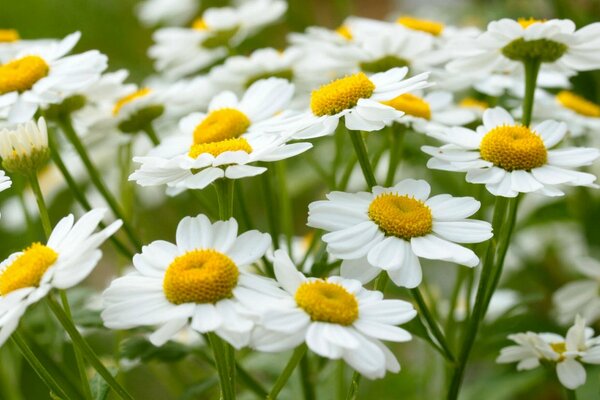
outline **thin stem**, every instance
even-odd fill
[[[84,356],[92,366],[111,388],[120,399],[134,400],[133,398],[119,383],[102,363],[93,350],[81,335],[75,326],[58,303],[51,296],[47,296],[47,302],[50,308],[65,330],[71,339],[74,346],[80,350]]]
[[[160,144],[160,140],[157,134],[152,125],[152,123],[149,123],[145,126],[144,131],[148,137],[151,141],[154,146],[158,146]]]
[[[269,233],[271,234],[274,249],[279,249],[280,230],[276,212],[277,210],[277,198],[273,186],[270,174],[264,172],[261,176],[265,210],[269,227]]]
[[[569,400],[577,400],[577,398],[576,391],[565,388],[566,399]]]
[[[406,128],[404,125],[394,124],[389,131],[390,147],[389,162],[388,169],[385,181],[385,187],[389,187],[393,185],[395,177],[396,172],[401,159],[402,151],[402,146],[404,139]]]
[[[360,383],[362,377],[358,372],[354,372],[352,379],[346,399],[349,400],[356,400],[358,396],[359,389]]]
[[[80,399],[80,394],[71,391],[69,387],[65,385],[60,385],[44,366],[42,362],[36,356],[18,330],[11,335],[11,339],[19,349],[24,358],[48,388],[57,395],[66,399]]]
[[[231,373],[231,368],[229,364],[228,356],[226,346],[231,346],[226,343],[214,333],[211,332],[206,334],[212,348],[217,369],[221,391],[221,400],[232,400],[236,398],[235,389],[235,375]]]
[[[69,118],[60,118],[59,123],[68,139],[72,144],[79,155],[87,171],[92,182],[103,197],[117,218],[122,219],[124,230],[130,240],[137,250],[141,249],[141,243],[137,238],[136,234],[115,198],[108,189],[101,177],[99,172],[89,157],[83,144],[75,131]]]
[[[31,188],[34,193],[39,211],[40,217],[46,238],[49,239],[52,229],[47,207],[40,187],[38,178],[36,173],[32,172],[28,176]]]
[[[281,391],[288,381],[291,375],[298,365],[300,361],[305,355],[307,351],[307,347],[304,343],[295,349],[293,353],[281,374],[277,379],[274,385],[268,395],[266,400],[275,400],[278,396]]]
[[[522,122],[524,126],[529,126],[531,122],[532,112],[533,112],[534,98],[538,74],[541,66],[541,61],[536,59],[524,61],[525,75],[525,92],[522,107],[523,116],[522,117]]]
[[[311,377],[311,368],[308,356],[300,359],[300,375],[303,394],[305,400],[315,400],[314,383]]]
[[[216,181],[214,185],[216,190],[218,203],[219,207],[219,218],[222,220],[227,220],[233,217],[234,183],[235,185],[235,181],[231,179],[221,179]]]
[[[281,229],[285,236],[288,251],[291,251],[292,238],[294,229],[292,216],[291,201],[288,189],[288,183],[286,177],[286,169],[285,160],[281,160],[274,164],[273,172],[275,176],[277,186],[279,193],[279,206],[278,208],[280,212]]]
[[[365,179],[370,190],[377,185],[376,179],[374,175],[373,169],[369,159],[367,150],[366,145],[364,139],[359,131],[348,130],[351,139],[354,147],[355,152]]]
[[[455,358],[449,346],[443,333],[428,307],[418,287],[410,290],[411,294],[415,300],[418,306],[420,312],[426,322],[429,329],[437,342],[441,347],[444,353],[445,358],[451,363],[455,363]]]

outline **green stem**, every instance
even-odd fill
[[[358,372],[354,372],[352,379],[346,399],[349,400],[356,400],[358,396],[360,383],[362,377]]]
[[[366,145],[363,137],[361,132],[357,131],[348,130],[349,135],[353,144],[356,155],[358,160],[365,179],[370,190],[377,185],[376,179],[374,175],[373,169],[369,159]]]
[[[46,297],[49,307],[61,324],[71,339],[74,346],[81,351],[84,356],[92,366],[111,388],[120,399],[134,400],[133,398],[117,381],[99,359],[93,350],[81,335],[73,323],[68,317],[63,308],[50,296]]]
[[[402,151],[402,145],[404,140],[406,129],[405,125],[394,124],[392,128],[389,132],[390,145],[390,149],[389,162],[388,169],[385,181],[385,187],[391,187],[394,183],[395,175],[399,164],[401,159]]]
[[[59,384],[53,376],[43,365],[28,345],[25,339],[21,335],[18,330],[11,335],[11,339],[16,345],[25,359],[47,387],[54,393],[62,398],[69,399],[79,399],[81,395],[75,392],[72,392],[68,386]]]
[[[445,357],[449,362],[453,363],[455,362],[455,358],[449,346],[443,333],[428,307],[418,287],[413,289],[410,289],[411,294],[416,302],[420,312],[427,324],[426,325],[433,336],[442,349]]]
[[[234,400],[236,396],[235,391],[235,374],[232,373],[232,368],[228,360],[229,352],[226,347],[231,345],[226,343],[214,333],[211,332],[206,334],[212,348],[219,378],[221,393],[221,400]]]
[[[227,220],[233,217],[234,183],[235,185],[235,181],[230,179],[220,179],[215,182],[215,187],[217,194],[218,203],[219,207],[219,218],[222,220]]]
[[[303,357],[300,361],[300,375],[303,395],[305,400],[314,400],[315,398],[314,383],[311,374],[311,366],[308,357]]]
[[[522,107],[523,116],[522,117],[522,122],[524,126],[529,126],[531,122],[532,112],[533,112],[534,98],[538,74],[541,66],[541,61],[536,59],[524,61],[525,77],[525,92]]]
[[[267,172],[261,175],[263,194],[265,207],[269,228],[269,233],[271,234],[274,249],[279,249],[279,244],[280,234],[279,225],[276,214],[278,201],[273,186],[270,174]]]
[[[47,207],[40,187],[38,178],[36,173],[32,172],[28,176],[31,188],[34,193],[39,211],[40,217],[45,235],[47,240],[50,237],[52,229]]]
[[[288,381],[291,375],[298,365],[300,361],[305,355],[307,351],[307,347],[304,343],[295,349],[293,353],[281,374],[277,379],[274,385],[268,395],[266,400],[275,400],[278,396],[281,391]]]
[[[87,171],[92,182],[103,197],[115,215],[115,216],[123,221],[123,228],[128,237],[137,250],[141,249],[141,243],[137,238],[136,234],[115,198],[106,186],[97,169],[92,162],[85,148],[78,135],[73,128],[71,121],[67,116],[58,121],[68,139],[72,144],[80,157]]]
[[[149,123],[145,126],[144,131],[148,137],[151,141],[154,146],[158,146],[160,144],[160,140],[157,134],[152,125],[152,123]]]
[[[565,388],[566,399],[569,400],[577,400],[577,398],[576,391]]]
[[[68,170],[61,157],[52,134],[50,133],[48,137],[50,151],[53,161],[63,176],[71,192],[77,201],[86,211],[90,211],[92,208],[87,199]],[[109,239],[116,249],[124,255],[128,259],[133,259],[134,253],[129,250],[126,245],[121,242],[115,235],[111,235]],[[107,226],[103,223],[100,223],[100,227],[103,229]]]
[[[277,187],[279,192],[279,207],[276,207],[280,210],[279,217],[281,224],[281,229],[285,236],[287,248],[291,253],[293,231],[294,231],[292,215],[292,208],[291,201],[288,189],[288,183],[286,177],[286,169],[285,160],[275,162],[273,172],[275,175]]]

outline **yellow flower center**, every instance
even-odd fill
[[[313,281],[302,283],[298,288],[295,294],[295,300],[298,306],[304,310],[309,315],[313,321],[327,322],[347,326],[352,324],[359,317],[358,302],[355,296],[347,291],[343,286],[322,280]]]
[[[251,123],[250,119],[243,113],[237,109],[229,108],[223,108],[209,113],[195,129],[193,134],[195,144],[208,143],[222,141],[228,139],[237,138],[247,131]]]
[[[541,19],[542,20],[533,18],[529,17],[531,18],[518,18],[517,21],[521,27],[525,29],[529,27],[531,25],[538,22],[542,23],[546,21],[547,20]]]
[[[335,31],[337,34],[350,41],[351,39],[352,41],[353,37],[352,33],[350,29],[347,25],[340,25]]]
[[[427,235],[432,231],[432,215],[429,207],[421,201],[405,195],[400,195],[393,193],[387,193],[377,196],[371,203],[368,210],[368,217],[376,223],[383,232],[388,236],[395,236],[407,240],[416,237]]]
[[[503,125],[495,128],[488,132],[484,137],[480,145],[480,151],[482,159],[491,162],[496,166],[500,167],[508,171],[519,170],[530,170],[541,166],[545,164],[547,160],[547,150],[540,136],[527,127],[519,125]]]
[[[422,31],[437,36],[441,34],[444,28],[444,24],[436,21],[415,18],[413,17],[406,16],[398,18],[396,22],[410,29],[415,30]]]
[[[253,150],[245,138],[234,138],[232,139],[226,139],[221,141],[208,143],[193,144],[188,154],[192,158],[198,158],[201,154],[208,153],[215,157],[227,151],[243,151],[250,154]]]
[[[31,287],[38,287],[45,272],[55,263],[58,258],[58,254],[52,249],[39,243],[34,243],[29,247],[20,255],[7,267],[0,274],[0,295],[4,296],[13,291],[24,288]]]
[[[489,108],[489,104],[485,101],[476,99],[471,97],[466,97],[459,102],[459,106],[465,108],[478,108],[484,110],[488,108]]]
[[[15,91],[22,92],[26,91],[32,88],[36,82],[48,75],[50,69],[45,60],[40,57],[30,55],[9,62],[0,66],[0,95]]]
[[[236,287],[239,274],[237,266],[228,256],[214,250],[192,250],[176,258],[169,266],[165,274],[163,285],[163,290],[167,299],[173,304],[192,303],[215,303],[220,300],[232,297],[232,290]]]
[[[556,98],[559,103],[563,106],[581,115],[589,117],[600,117],[600,105],[594,103],[589,101],[582,97],[575,94],[575,93],[568,91],[562,91],[557,94]]]
[[[151,92],[151,88],[143,88],[134,92],[119,99],[115,104],[113,111],[113,116],[118,115],[123,106],[139,98],[143,97],[147,95]]]
[[[554,343],[550,343],[550,348],[551,346],[552,350],[559,354],[559,359],[556,361],[562,361],[565,359],[564,354],[567,351],[565,342],[556,342]]]
[[[198,30],[201,31],[208,30],[208,27],[204,19],[202,18],[196,18],[192,23],[192,29]]]
[[[366,74],[359,72],[359,73],[335,80],[328,84],[322,86],[318,89],[313,91],[311,95],[311,110],[316,116],[333,115],[356,106],[360,98],[369,98],[373,93],[375,89],[375,85],[370,81]]]
[[[20,37],[17,31],[13,29],[0,29],[0,43],[6,43],[19,41]]]
[[[421,118],[427,119],[431,119],[431,110],[429,104],[422,98],[409,93],[405,93],[393,99],[388,101],[382,102],[384,104],[392,107],[409,115]]]

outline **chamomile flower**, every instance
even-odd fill
[[[556,311],[558,320],[562,323],[566,323],[573,320],[574,316],[578,314],[585,318],[590,324],[600,319],[600,262],[589,257],[580,257],[572,262],[576,269],[586,278],[567,283],[553,294],[553,301]]]
[[[219,178],[238,179],[263,173],[267,168],[249,165],[258,161],[275,161],[291,157],[308,150],[312,145],[308,143],[298,143],[288,144],[289,136],[273,133],[263,134],[263,129],[273,130],[273,122],[279,120],[278,114],[282,112],[293,95],[293,85],[279,77],[256,82],[249,88],[240,101],[233,92],[223,92],[211,101],[208,114],[195,113],[183,119],[180,124],[181,135],[171,138],[150,152],[147,156],[133,158],[142,166],[129,177],[142,186],[166,185],[170,188],[169,193],[174,194],[186,189],[202,189]]]
[[[0,157],[2,160],[2,165],[8,172],[18,173],[27,175],[37,172],[48,160],[50,155],[48,145],[48,136],[46,123],[43,117],[40,117],[37,122],[32,120],[24,124],[18,124],[11,128],[4,128],[0,130]]]
[[[590,132],[595,132],[600,130],[600,105],[593,102],[571,91],[566,90],[562,90],[555,95],[546,93],[539,97],[539,101],[536,105],[534,112],[534,118],[556,118],[566,123],[569,127],[569,133],[574,137],[578,137]]]
[[[467,182],[481,184],[485,184],[489,192],[496,196],[514,197],[521,193],[535,192],[549,196],[559,196],[565,194],[554,185],[586,186],[595,187],[596,177],[591,174],[572,170],[571,168],[588,165],[598,158],[599,150],[591,148],[565,148],[550,150],[564,138],[567,131],[567,125],[549,119],[531,128],[518,124],[506,110],[497,107],[485,111],[483,115],[483,124],[474,131],[464,128],[451,128],[437,138],[448,143],[438,148],[425,145],[422,150],[432,156],[427,165],[430,169],[465,172]]]
[[[261,301],[263,296],[268,296],[269,291],[277,292],[277,287],[265,279],[247,272],[248,267],[264,255],[271,243],[269,235],[253,230],[238,236],[238,223],[233,219],[211,223],[205,215],[186,217],[178,224],[175,244],[160,240],[143,247],[142,252],[134,257],[133,262],[136,271],[114,280],[104,294],[104,308],[102,315],[105,325],[112,329],[129,329],[142,326],[160,326],[150,337],[150,341],[157,346],[162,345],[187,326],[201,333],[214,332],[237,348],[247,345],[254,322],[238,299],[242,295]]]
[[[286,252],[278,249],[275,253],[274,269],[277,280],[284,290],[261,315],[260,325],[254,333],[251,346],[261,351],[273,352],[291,349],[305,342],[310,349],[320,356],[331,359],[342,359],[358,372],[371,379],[382,378],[387,371],[396,372],[400,371],[400,365],[392,353],[381,341],[405,342],[411,340],[410,333],[396,325],[408,322],[415,317],[416,313],[411,303],[401,300],[384,300],[382,292],[367,290],[356,280],[331,277],[324,279],[306,277],[296,269]]]
[[[237,45],[249,35],[279,18],[286,11],[287,3],[280,0],[258,0],[243,4],[236,8],[228,7],[207,9],[200,18],[195,20],[190,28],[166,28],[157,30],[154,35],[155,44],[149,49],[149,56],[155,60],[155,68],[169,79],[177,79],[194,73],[227,56],[229,47]]]
[[[563,71],[582,71],[600,68],[600,42],[596,40],[600,32],[600,23],[594,23],[576,31],[575,24],[571,21],[554,19],[550,20],[520,19],[516,21],[509,19],[502,19],[489,23],[486,31],[475,38],[457,41],[453,48],[455,59],[446,66],[451,70],[465,74],[473,73],[490,72],[515,63],[527,60],[538,60],[546,66]]]
[[[291,118],[288,125],[290,130],[295,131],[294,138],[310,138],[328,135],[337,127],[340,119],[344,117],[346,127],[351,130],[376,131],[381,129],[404,114],[383,103],[406,93],[430,86],[427,82],[428,73],[423,73],[410,78],[404,79],[408,72],[408,67],[396,68],[369,76],[361,72],[338,79],[315,90],[311,93],[310,111]]]
[[[101,231],[94,233],[105,214],[105,209],[94,209],[81,217],[76,223],[72,214],[64,218],[55,226],[46,244],[34,243],[22,252],[14,253],[0,264],[0,345],[4,343],[16,328],[21,317],[29,306],[46,296],[53,288],[66,289],[76,285],[88,276],[102,257],[102,253],[99,249],[100,245],[120,228],[121,220],[114,222]]]
[[[430,197],[430,185],[422,180],[405,179],[390,188],[374,187],[372,193],[366,192],[352,193],[332,192],[327,195],[328,200],[314,202],[309,205],[308,226],[330,231],[321,238],[327,243],[327,251],[333,256],[343,260],[341,268],[342,276],[359,280],[365,284],[377,276],[384,269],[397,286],[413,288],[419,285],[423,277],[419,258],[448,261],[471,267],[478,266],[479,260],[473,251],[455,243],[480,243],[492,237],[491,225],[484,221],[467,219],[480,208],[480,202],[470,197],[455,197],[445,194]]]
[[[502,349],[500,355],[496,361],[500,363],[507,363],[518,362],[517,370],[528,370],[536,368],[540,365],[540,361],[545,361],[555,364],[558,378],[561,384],[572,391],[586,382],[586,371],[581,363],[600,364],[600,337],[593,338],[593,329],[586,327],[584,319],[577,315],[574,325],[569,329],[565,338],[553,333],[537,333],[531,332],[509,335],[509,339],[517,344]]]
[[[79,39],[81,35],[77,32],[65,37],[62,41],[45,45],[26,47],[11,59],[0,65],[0,116],[5,116],[12,122],[24,122],[32,118],[39,107],[59,103],[75,91],[90,85],[99,79],[100,75],[107,65],[107,57],[94,50],[75,55],[66,56],[73,48]]]
[[[151,26],[161,23],[165,23],[169,25],[180,25],[189,22],[198,9],[199,3],[197,0],[179,0],[175,1],[169,0],[145,0],[137,5],[136,9],[136,13],[139,19],[144,25]]]

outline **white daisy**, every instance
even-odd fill
[[[77,32],[65,37],[62,41],[45,45],[27,47],[21,51],[13,58],[0,66],[0,116],[7,116],[11,122],[24,122],[32,118],[37,109],[46,105],[60,103],[73,92],[90,85],[98,80],[102,72],[107,66],[107,57],[94,50],[71,56],[64,56],[71,51],[81,36]]]
[[[555,95],[543,92],[543,94],[536,99],[536,106],[534,110],[534,118],[538,119],[547,118],[556,118],[568,124],[570,134],[574,137],[582,136],[587,133],[597,132],[600,128],[600,105],[586,99],[571,91],[566,90],[562,90]]]
[[[335,130],[341,118],[345,117],[345,125],[349,130],[377,131],[403,115],[403,113],[382,103],[393,99],[403,94],[430,86],[427,82],[428,73],[423,73],[407,79],[403,79],[409,71],[407,67],[393,68],[387,71],[369,76],[362,72],[338,79],[315,90],[311,93],[310,111],[288,119],[288,129],[294,131],[294,138],[311,138],[328,135]]]
[[[48,45],[54,42],[58,43],[58,40],[52,39],[44,39],[30,40],[21,38],[21,37],[18,31],[14,29],[0,29],[0,65],[10,60],[27,47],[38,47],[44,45]]]
[[[563,139],[567,131],[567,125],[549,119],[531,128],[516,123],[511,115],[504,109],[498,107],[484,111],[483,125],[478,127],[476,131],[457,127],[448,129],[444,134],[435,136],[447,144],[440,147],[425,146],[421,149],[432,157],[427,164],[428,168],[452,171],[467,172],[466,181],[472,183],[485,184],[488,191],[497,196],[514,197],[521,193],[536,192],[549,196],[559,196],[565,194],[554,186],[560,184],[596,187],[594,183],[596,177],[591,174],[572,170],[572,168],[591,164],[599,155],[598,149],[588,148],[565,148],[550,150]]]
[[[12,254],[0,264],[0,345],[4,343],[18,325],[20,318],[29,306],[44,297],[54,288],[67,289],[78,284],[88,276],[102,257],[102,253],[99,249],[100,245],[119,229],[121,221],[116,221],[101,231],[93,234],[105,214],[105,209],[95,209],[83,215],[75,224],[73,215],[64,218],[57,224],[49,238],[47,244],[35,243],[23,251]]]
[[[156,25],[160,23],[165,23],[169,25],[180,25],[189,22],[198,10],[199,4],[197,0],[146,0],[136,5],[136,13],[141,22],[145,25],[150,26]]]
[[[538,367],[541,361],[555,363],[557,375],[562,385],[569,389],[573,390],[585,383],[586,379],[586,371],[581,363],[600,364],[600,337],[592,337],[594,333],[592,329],[586,327],[584,318],[577,316],[574,325],[569,329],[565,338],[559,335],[551,333],[537,333],[531,332],[509,335],[509,339],[518,344],[501,349],[501,355],[495,360],[499,363],[507,363],[518,362],[517,370],[529,370]]]
[[[455,243],[479,243],[492,237],[491,225],[484,221],[467,219],[480,208],[480,202],[470,197],[455,197],[445,194],[430,197],[430,185],[422,180],[405,179],[390,188],[374,187],[372,193],[366,192],[352,193],[332,192],[327,195],[328,200],[314,202],[309,205],[308,225],[331,232],[324,235],[322,239],[327,243],[327,251],[333,256],[343,260],[341,268],[341,276],[357,279],[365,284],[377,276],[384,269],[397,286],[413,288],[421,284],[422,274],[419,258],[448,261],[471,267],[478,266],[479,260],[473,251]]]
[[[271,125],[285,108],[293,94],[293,85],[278,77],[256,82],[247,90],[240,101],[233,92],[223,92],[211,101],[208,114],[195,113],[183,119],[179,126],[183,134],[170,138],[152,151],[145,157],[135,157],[134,161],[141,163],[141,167],[130,176],[130,180],[135,180],[140,186],[168,185],[171,195],[186,189],[201,189],[220,178],[238,179],[263,173],[267,168],[248,165],[258,161],[275,161],[291,157],[308,150],[312,145],[308,143],[287,144],[289,137],[273,133],[263,134],[263,129],[273,129]]]
[[[227,56],[230,47],[238,44],[251,34],[279,18],[286,11],[287,3],[280,0],[256,0],[237,7],[210,8],[203,12],[202,17],[195,20],[190,28],[166,28],[157,30],[154,35],[155,44],[149,49],[149,56],[155,60],[155,68],[169,79],[180,78],[198,71]]]
[[[556,309],[558,319],[562,324],[573,320],[574,316],[578,314],[585,318],[590,324],[600,319],[600,262],[589,257],[582,257],[574,261],[570,260],[577,270],[587,278],[571,282],[558,289],[553,295],[553,303]]]
[[[255,230],[246,232],[239,236],[237,222],[233,219],[211,223],[205,215],[186,217],[178,224],[175,244],[160,240],[143,247],[142,252],[134,257],[133,262],[136,271],[113,281],[103,295],[104,303],[103,319],[106,326],[112,329],[129,329],[141,326],[160,326],[150,337],[150,341],[157,346],[162,345],[187,326],[201,333],[214,332],[235,347],[240,348],[247,345],[254,325],[250,310],[246,310],[237,298],[242,295],[259,301],[270,292],[277,293],[277,286],[266,279],[249,273],[247,269],[264,255],[271,243],[270,236]]]
[[[600,43],[597,39],[600,34],[600,23],[594,23],[576,31],[575,24],[569,20],[560,20],[554,19],[546,21],[530,19],[521,19],[517,21],[509,19],[502,19],[488,23],[487,31],[475,38],[457,41],[453,47],[455,59],[446,66],[452,71],[459,72],[463,74],[489,72],[500,69],[515,63],[530,59],[537,59],[543,63],[543,69],[547,66],[562,71],[582,71],[600,68]]]
[[[262,313],[260,325],[254,333],[251,346],[262,351],[272,352],[283,351],[297,346],[305,342],[311,350],[323,357],[331,359],[342,359],[358,372],[371,379],[382,378],[387,371],[396,372],[400,371],[400,365],[393,354],[381,341],[405,342],[411,340],[410,333],[396,325],[408,322],[417,315],[411,303],[401,300],[384,300],[381,292],[364,289],[359,281],[333,277],[324,279],[308,278],[298,271],[284,250],[276,250],[274,267],[277,280],[284,290]]]
[[[30,174],[40,169],[49,160],[48,136],[46,123],[44,118],[40,117],[37,122],[32,120],[24,124],[18,124],[12,127],[0,129],[0,158],[2,158],[2,166],[10,172],[16,172],[24,174]]]

